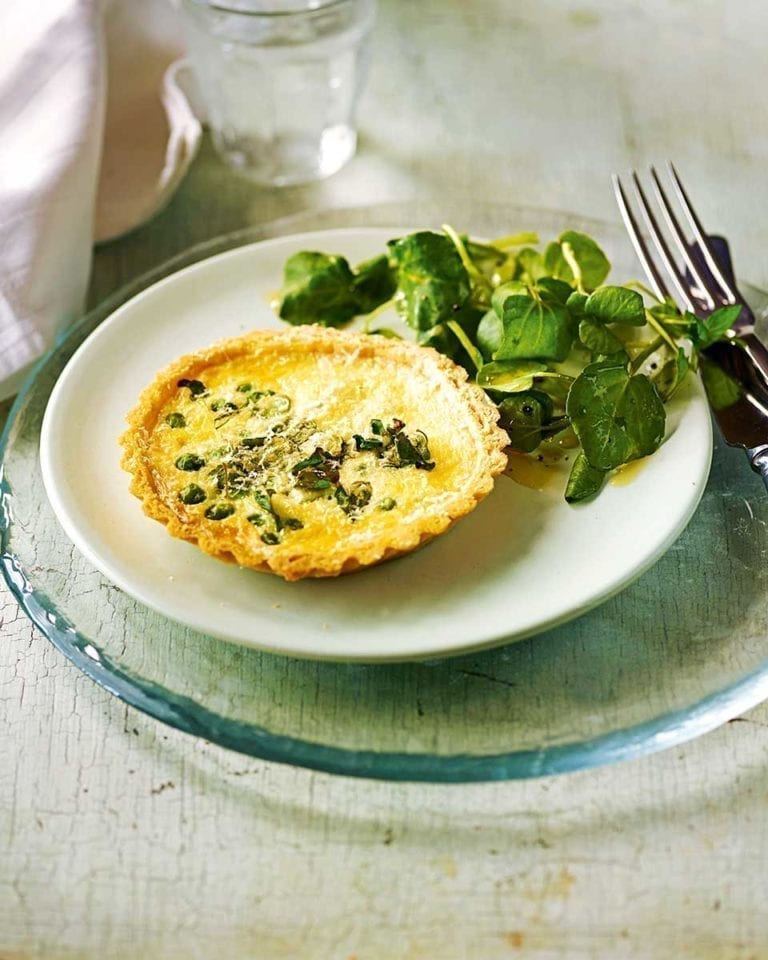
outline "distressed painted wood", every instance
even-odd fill
[[[706,958],[754,960],[768,956],[768,705],[703,738],[657,756],[568,777],[509,784],[450,787],[351,781],[251,760],[173,731],[133,711],[85,679],[35,632],[3,586],[0,596],[0,960],[43,958],[332,958],[336,960],[453,960],[457,958]],[[348,168],[324,184],[273,192],[248,185],[228,173],[206,146],[178,195],[153,223],[96,252],[91,297],[96,303],[117,286],[182,249],[216,234],[310,208],[444,194],[541,206],[614,218],[608,174],[672,157],[678,163],[708,224],[731,236],[742,275],[768,287],[768,260],[764,255],[768,206],[768,96],[763,82],[768,9],[760,0],[645,0],[546,0],[525,6],[502,0],[382,0],[371,80],[363,100],[360,151]]]

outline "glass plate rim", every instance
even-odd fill
[[[349,749],[271,732],[264,727],[242,723],[217,714],[193,700],[113,665],[94,640],[79,633],[76,626],[60,615],[47,596],[33,587],[8,546],[12,523],[12,493],[5,478],[4,459],[14,426],[43,368],[97,316],[105,317],[136,293],[177,269],[227,249],[281,235],[321,211],[304,211],[254,227],[248,227],[203,241],[183,251],[129,281],[67,328],[29,372],[10,410],[0,440],[0,568],[11,593],[35,626],[77,669],[120,700],[173,728],[205,739],[230,750],[262,759],[340,775],[391,781],[450,783],[503,781],[566,773],[654,753],[700,736],[768,698],[768,661],[732,684],[684,708],[670,711],[649,720],[578,742],[510,752],[478,755],[415,753]],[[613,229],[612,224],[588,216],[528,206],[505,205],[505,209],[523,213],[562,217]],[[325,211],[341,217],[358,217],[371,207],[357,206]],[[378,212],[403,210],[403,203],[377,205]]]

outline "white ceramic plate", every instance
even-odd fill
[[[518,639],[574,617],[621,589],[653,563],[681,533],[701,497],[710,466],[712,435],[706,400],[693,377],[669,410],[667,441],[625,484],[608,485],[592,503],[575,507],[564,504],[561,488],[538,491],[501,476],[492,494],[447,534],[416,553],[358,574],[336,579],[286,583],[276,577],[223,564],[167,534],[163,526],[145,517],[119,465],[125,414],[159,369],[180,355],[256,327],[280,327],[268,303],[279,284],[285,259],[297,250],[314,249],[343,253],[354,263],[377,254],[400,229],[336,229],[282,238],[238,248],[198,263],[164,279],[122,306],[84,342],[64,371],[51,396],[41,433],[41,467],[50,503],[69,538],[102,573],[130,595],[172,619],[216,637],[291,656],[341,660],[393,660],[441,656]]]

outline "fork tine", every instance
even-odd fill
[[[651,238],[678,292],[680,298],[688,310],[695,312],[695,305],[690,295],[684,275],[673,257],[666,239],[660,228],[641,183],[637,173],[633,172],[632,177],[638,201]]]
[[[651,165],[650,172],[653,181],[654,191],[660,209],[661,209],[668,227],[676,242],[680,254],[697,285],[700,292],[707,301],[707,306],[711,310],[717,306],[717,298],[720,292],[704,277],[690,254],[688,240],[675,215],[657,172],[655,168]]]
[[[661,273],[653,260],[643,237],[639,226],[630,206],[626,193],[619,177],[614,174],[612,178],[615,196],[630,239],[640,262],[653,289],[660,300],[672,299]]]
[[[678,201],[690,225],[707,266],[712,275],[732,301],[737,300],[737,291],[724,275],[708,237],[693,207],[685,190],[675,167],[672,162],[668,162],[668,168]]]

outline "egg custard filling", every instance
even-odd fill
[[[481,389],[467,382],[464,370],[436,352],[399,340],[310,326],[281,331],[257,331],[181,358],[157,376],[128,417],[129,428],[123,436],[123,467],[132,474],[131,491],[141,499],[147,515],[165,524],[170,534],[195,543],[210,555],[292,580],[346,574],[413,550],[447,529],[491,491],[494,479],[506,466],[506,434],[496,426],[497,411]]]

